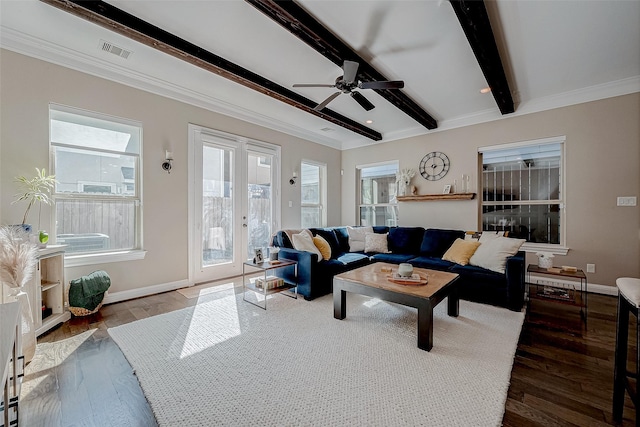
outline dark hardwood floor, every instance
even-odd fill
[[[617,297],[590,294],[588,300],[588,313],[586,327],[580,320],[579,309],[555,303],[532,301],[520,338],[514,363],[503,422],[505,426],[592,426],[613,425],[612,416],[613,370]],[[627,394],[625,401],[623,425],[635,425],[635,409]],[[629,350],[630,362],[629,367],[635,368],[635,362],[631,361],[635,354],[635,322],[628,342],[634,346]]]
[[[107,328],[197,304],[197,298],[187,298],[176,291],[104,306],[98,314],[73,319],[39,338],[36,358],[27,366],[21,401],[21,426],[155,426],[156,422],[129,364],[107,333]],[[505,426],[593,426],[612,425],[611,407],[615,334],[616,297],[590,294],[588,320],[586,327],[580,322],[579,313],[571,307],[539,302],[533,305],[522,332],[516,355],[503,422]],[[634,425],[635,411],[627,395],[625,405],[623,425]],[[635,346],[633,331],[629,341]]]

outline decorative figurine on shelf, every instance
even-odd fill
[[[412,195],[416,196],[417,194],[417,188],[413,185],[410,187],[411,191],[411,195]]]
[[[396,174],[396,182],[398,186],[397,196],[407,196],[407,190],[411,180],[415,174],[415,170],[410,168],[405,168]]]

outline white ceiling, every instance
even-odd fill
[[[515,115],[640,91],[640,0],[564,1],[486,1],[499,49],[516,105]],[[0,47],[12,50],[197,105],[340,149],[372,144],[371,140],[329,122],[35,0],[1,1],[0,6]],[[356,0],[346,1],[306,0],[297,2],[390,79],[406,81],[403,91],[436,119],[440,130],[502,118],[492,95],[478,93],[487,84],[450,4],[446,1],[378,1]],[[332,83],[343,71],[244,1],[111,0],[111,4],[289,89],[293,83]],[[345,94],[332,101],[329,108],[363,124],[368,118],[374,122],[369,126],[383,134],[383,142],[430,132],[369,89],[361,92],[377,107],[368,113]],[[330,88],[295,88],[297,92],[319,103],[335,90]],[[100,39],[134,52],[127,60],[99,49]]]

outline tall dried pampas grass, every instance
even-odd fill
[[[11,226],[0,226],[0,283],[3,283],[13,288],[19,288],[25,285],[31,278],[35,269],[35,265],[37,261],[37,249],[36,245],[30,242],[27,234],[21,227]]]

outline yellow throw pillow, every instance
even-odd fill
[[[331,257],[331,248],[328,242],[322,236],[318,235],[314,237],[313,238],[313,242],[320,252],[324,260],[329,260]]]
[[[475,252],[481,243],[476,241],[463,240],[459,238],[454,241],[454,242],[450,248],[446,252],[443,256],[443,260],[454,262],[461,265],[467,265],[471,257]]]

